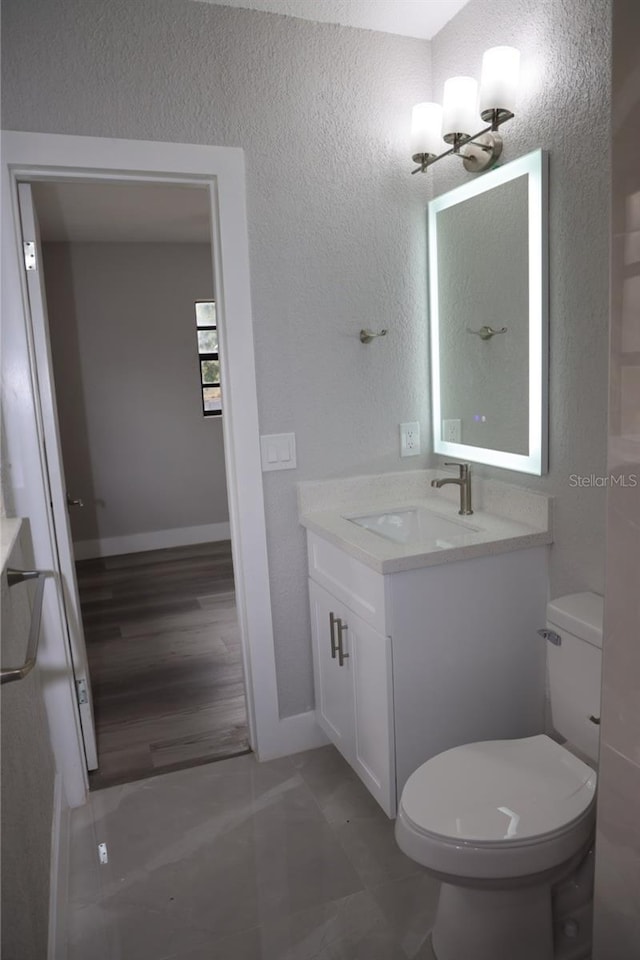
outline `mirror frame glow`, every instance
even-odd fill
[[[495,169],[431,201],[428,205],[428,244],[432,404],[434,453],[536,475],[546,474],[548,467],[548,156],[545,151],[538,150]],[[528,214],[529,346],[529,432],[528,455],[511,453],[499,450],[445,441],[442,436],[440,385],[439,317],[437,213],[450,207],[524,175],[528,177]]]

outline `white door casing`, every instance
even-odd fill
[[[213,266],[219,312],[222,381],[225,394],[224,440],[239,624],[242,637],[251,745],[262,760],[326,743],[311,713],[279,719],[263,495],[250,292],[243,150],[235,148],[2,131],[3,326],[2,330],[4,427],[7,456],[3,481],[10,493],[14,512],[30,519],[36,564],[49,569],[54,568],[55,534],[49,502],[36,388],[35,352],[30,323],[27,285],[22,264],[17,184],[42,179],[191,182],[208,185],[211,207]],[[87,781],[63,610],[51,594],[44,610],[42,656],[44,690],[57,765],[63,777],[70,806],[84,802]]]
[[[37,370],[37,404],[41,416],[42,430],[41,442],[44,448],[46,464],[45,483],[49,491],[55,541],[54,565],[57,586],[60,590],[76,685],[82,683],[83,695],[77,700],[87,768],[92,771],[98,767],[97,749],[88,661],[78,594],[67,502],[66,485],[60,439],[55,388],[52,378],[52,361],[39,229],[30,183],[18,183],[18,200],[23,244],[33,244],[34,258],[29,257],[30,269],[25,268],[25,273],[35,362]]]

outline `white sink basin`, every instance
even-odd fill
[[[464,520],[457,520],[443,517],[421,507],[403,507],[395,510],[348,518],[352,522],[390,541],[403,544],[429,545],[441,549],[465,544],[471,535],[478,533],[479,528]]]

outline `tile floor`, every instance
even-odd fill
[[[434,960],[430,938],[439,885],[398,850],[390,822],[336,750],[331,746],[262,764],[247,755],[94,792],[86,806],[72,812],[69,960],[407,960]],[[107,843],[109,863],[99,865],[96,845]]]

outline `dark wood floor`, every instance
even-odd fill
[[[237,622],[230,545],[229,541],[77,562],[76,567],[92,685],[98,745],[99,770],[90,775],[91,789],[134,780],[157,773],[238,754],[248,750],[241,647]]]

